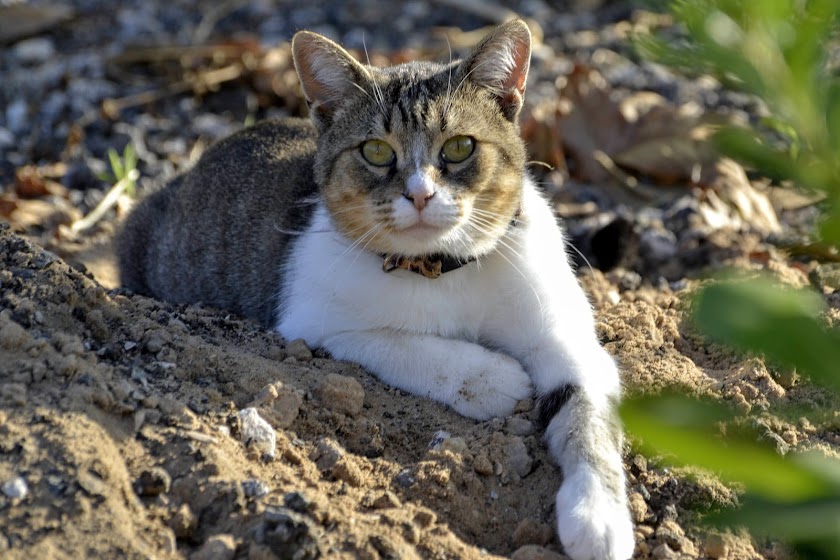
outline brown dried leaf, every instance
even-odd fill
[[[16,170],[14,186],[15,192],[20,198],[27,199],[38,198],[51,195],[58,196],[66,198],[68,194],[66,188],[61,184],[51,180],[46,177],[44,171],[32,165],[27,165]]]
[[[12,213],[16,210],[18,206],[18,202],[16,196],[11,193],[4,193],[0,195],[0,217],[7,219],[9,219]]]

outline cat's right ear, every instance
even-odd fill
[[[345,50],[337,44],[319,34],[307,31],[299,31],[292,39],[292,50],[295,67],[314,123],[319,129],[328,126],[338,106],[350,98],[366,90],[364,85],[372,79],[368,71]]]

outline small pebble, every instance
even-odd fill
[[[550,542],[554,536],[554,532],[552,528],[546,524],[542,523],[530,518],[525,518],[516,527],[512,535],[513,544],[518,546],[531,545],[535,545],[544,546]]]
[[[726,557],[728,553],[728,546],[722,535],[713,533],[708,535],[704,541],[703,548],[707,557],[714,559],[718,559]]]
[[[654,548],[652,552],[652,557],[658,560],[678,560],[681,556],[667,545],[663,543]]]
[[[319,470],[323,471],[327,471],[333,468],[338,462],[344,454],[344,451],[338,443],[328,439],[320,439],[309,458],[314,461]]]
[[[308,347],[303,339],[296,339],[286,344],[285,349],[288,355],[295,358],[299,361],[304,361],[302,362],[310,361],[313,357],[312,351]]]
[[[242,482],[243,493],[244,493],[246,497],[259,498],[268,494],[270,490],[269,486],[264,482],[258,479],[247,479]]]
[[[533,465],[533,460],[528,451],[527,447],[521,438],[517,437],[511,437],[507,447],[507,453],[508,463],[510,467],[520,478],[524,478],[531,472]]]
[[[384,509],[397,508],[401,507],[401,503],[398,497],[394,493],[390,491],[386,491],[374,500],[372,506],[377,509]]]
[[[568,560],[568,557],[547,549],[541,546],[530,544],[519,548],[511,555],[511,560]]]
[[[29,490],[27,483],[22,477],[17,477],[5,482],[2,486],[2,493],[11,499],[22,499],[28,494]]]
[[[528,419],[513,416],[506,419],[506,429],[509,434],[517,436],[528,436],[534,432],[534,426]]]
[[[51,39],[44,37],[36,37],[17,42],[12,50],[14,56],[20,61],[25,64],[42,64],[55,55],[55,46]]]
[[[634,491],[629,494],[628,500],[630,512],[634,522],[638,524],[644,522],[647,516],[647,504],[644,499],[644,497],[638,492]]]
[[[438,445],[436,449],[443,451],[448,451],[456,455],[463,455],[467,453],[469,448],[463,437],[452,437],[446,439]]]
[[[355,416],[361,411],[364,403],[365,393],[360,383],[355,378],[333,374],[329,374],[314,388],[314,394],[323,406],[334,412]]]
[[[263,515],[263,525],[259,528],[257,541],[261,544],[266,544],[277,557],[304,560],[314,559],[320,557],[322,553],[317,541],[317,529],[314,523],[305,516],[286,508],[273,506],[266,509]]]
[[[417,512],[414,516],[414,522],[422,528],[428,528],[436,522],[436,514],[432,511],[423,509]]]
[[[212,536],[195,552],[189,556],[190,560],[233,560],[236,550],[236,543],[234,537],[229,534],[221,534]]]
[[[181,505],[169,521],[168,525],[178,539],[184,539],[192,537],[198,525],[198,519],[193,513],[189,505],[185,503]]]
[[[443,430],[438,430],[434,435],[432,439],[429,443],[427,447],[436,451],[443,442],[451,437],[451,433]]]
[[[275,457],[276,447],[276,435],[272,426],[265,421],[254,408],[247,408],[239,411],[239,416],[241,423],[241,440],[247,446],[253,445],[265,456],[272,459]]]

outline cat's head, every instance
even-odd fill
[[[317,34],[304,31],[294,36],[293,49],[295,64],[313,121],[321,134],[314,172],[334,224],[347,238],[374,252],[418,256],[443,253],[457,257],[477,257],[490,251],[505,232],[519,208],[526,157],[516,120],[523,101],[531,48],[531,35],[525,23],[516,19],[495,29],[464,60],[448,63],[412,62],[382,69],[361,64],[337,44]]]

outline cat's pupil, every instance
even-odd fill
[[[474,140],[468,136],[455,136],[445,142],[441,151],[441,156],[444,161],[448,163],[459,163],[465,161],[473,153],[475,146]]]
[[[391,146],[381,140],[376,139],[366,141],[362,146],[362,154],[365,160],[372,165],[379,167],[390,166],[395,160],[395,154]]]

